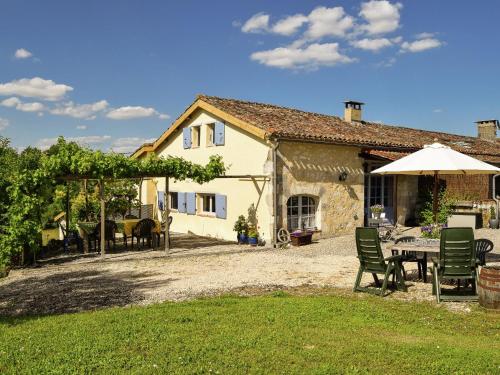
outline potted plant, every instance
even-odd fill
[[[383,213],[384,211],[384,206],[380,204],[376,204],[370,207],[370,210],[372,214],[375,219],[380,219],[382,211]]]
[[[496,211],[494,206],[491,206],[490,209],[490,215],[489,224],[490,228],[494,229],[498,229],[499,225],[499,221],[497,215],[496,216]]]
[[[248,231],[248,243],[252,246],[257,246],[258,242],[258,237],[259,237],[257,229],[253,227],[250,227]]]
[[[248,225],[246,220],[244,216],[240,215],[234,225],[233,229],[237,234],[237,239],[239,244],[243,244],[248,242],[248,235],[247,237],[248,229]]]

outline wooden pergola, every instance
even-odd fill
[[[107,178],[99,179],[87,176],[70,176],[60,177],[59,179],[67,182],[72,180],[77,181],[87,181],[91,180],[98,181],[99,185],[100,215],[100,229],[101,233],[100,244],[101,259],[105,259],[106,251],[105,246],[106,242],[104,232],[105,234],[105,223],[106,217],[105,210],[104,187],[106,181],[129,180],[139,180],[139,199],[141,199],[142,181],[155,178],[165,178],[165,197],[168,197],[169,193],[169,180],[172,176],[158,176],[147,174],[142,174],[136,176],[125,178]],[[168,218],[170,214],[169,205],[166,201],[165,208],[167,220],[163,223],[165,226],[165,237],[164,250],[167,255],[170,248],[170,243],[169,222]],[[225,178],[247,178],[251,179],[262,178],[267,178],[270,176],[264,175],[223,175],[215,178]],[[69,206],[69,190],[68,189],[66,211],[67,222],[66,227],[68,231],[70,223]]]

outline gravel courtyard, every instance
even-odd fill
[[[105,262],[95,255],[67,255],[44,260],[39,268],[13,269],[7,278],[0,280],[0,315],[51,314],[73,312],[115,306],[126,306],[132,304],[146,304],[168,300],[176,301],[201,296],[212,295],[233,291],[244,294],[248,290],[303,287],[328,287],[350,289],[354,282],[358,266],[353,235],[324,239],[308,246],[281,250],[268,247],[252,247],[223,242],[217,240],[184,235],[174,235],[173,244],[174,248],[168,256],[163,251],[143,250],[108,254]],[[416,271],[411,264],[406,266],[408,273],[408,293],[394,292],[388,297],[409,300],[435,300],[431,294],[431,284],[417,280]],[[481,229],[476,232],[476,238],[490,238],[495,244],[495,253],[490,256],[489,261],[500,262],[500,230]],[[365,283],[372,281],[366,276]],[[403,234],[412,234],[414,229]]]

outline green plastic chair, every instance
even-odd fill
[[[397,289],[403,291],[407,291],[402,272],[401,265],[402,255],[394,255],[385,259],[381,249],[377,228],[359,227],[356,230],[356,244],[360,265],[353,291],[360,291],[372,293],[384,296],[386,291],[388,282],[391,275],[395,275]],[[378,289],[363,287],[359,287],[364,272],[371,273]],[[384,274],[384,279],[381,287],[377,274]]]
[[[431,270],[433,277],[433,286],[432,291],[439,304],[442,300],[463,301],[473,301],[478,299],[477,290],[477,275],[478,261],[476,258],[474,235],[472,228],[444,228],[441,233],[439,258],[432,258],[433,266]],[[462,279],[467,282],[471,281],[472,287],[472,293],[461,292],[458,290],[449,290],[445,291],[441,289],[441,284],[444,280],[457,280],[459,284]]]

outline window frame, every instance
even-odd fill
[[[216,194],[212,193],[199,193],[198,196],[199,203],[197,212],[199,216],[203,216],[216,217]],[[205,208],[206,199],[209,199],[209,211],[206,211]]]
[[[304,229],[312,230],[316,230],[318,228],[317,219],[316,219],[318,212],[318,199],[317,197],[305,194],[296,194],[298,195],[293,195],[288,198],[286,203],[287,223],[287,227],[290,232],[295,230],[302,229],[302,221],[307,220],[306,226],[305,224]],[[297,198],[297,204],[292,206],[293,198]],[[294,215],[291,212],[295,207],[298,213]],[[293,223],[296,221],[297,223],[297,228],[293,227]],[[304,209],[305,207],[308,213],[303,213]],[[306,205],[302,200],[306,199]]]
[[[168,202],[169,206],[169,210],[174,212],[178,212],[179,202],[179,197],[178,192],[171,192],[173,191],[169,192],[169,197]],[[174,209],[173,204],[174,196],[175,194],[176,206]]]

